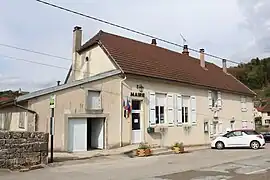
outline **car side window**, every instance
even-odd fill
[[[242,131],[232,131],[234,132],[229,132],[228,134],[224,135],[229,138],[229,137],[233,137],[242,136],[242,134],[243,136]]]
[[[243,135],[242,131],[235,131],[234,134],[234,136],[242,136]]]
[[[234,132],[230,132],[225,135],[227,138],[232,137],[234,136]]]

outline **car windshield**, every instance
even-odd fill
[[[244,132],[248,135],[259,135],[259,133],[253,130],[244,130]]]

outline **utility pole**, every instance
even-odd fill
[[[56,96],[55,95],[51,95],[50,100],[51,118],[50,116],[50,147],[51,153],[50,151],[51,156],[50,159],[50,163],[53,163],[53,157],[54,141],[54,127],[55,123],[54,119],[55,109],[55,100]]]

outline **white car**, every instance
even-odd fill
[[[227,133],[223,135],[215,137],[216,138],[212,139],[211,146],[212,148],[221,149],[233,147],[249,147],[253,149],[258,149],[261,147],[265,146],[265,140],[263,136],[254,130],[249,130],[244,129],[240,130],[234,130]]]

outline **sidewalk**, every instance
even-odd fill
[[[138,145],[136,144],[134,145],[130,145],[123,147],[114,149],[104,150],[95,150],[84,152],[76,152],[72,153],[62,152],[54,152],[54,162],[60,162],[72,160],[79,160],[88,159],[96,157],[107,156],[119,155],[123,155],[127,153],[131,152],[136,149],[137,149]],[[169,154],[173,152],[167,148],[153,148],[153,155],[156,155]],[[204,146],[197,146],[185,147],[185,151],[191,152],[194,151],[209,149],[210,147],[206,145]],[[50,152],[48,157],[50,158]]]

